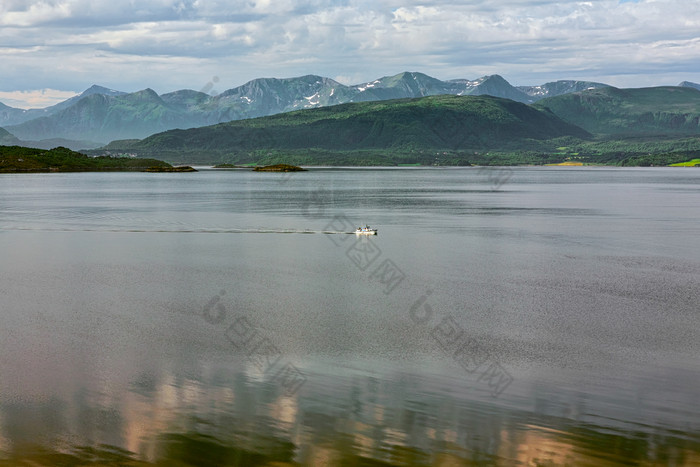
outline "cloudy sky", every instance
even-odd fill
[[[700,82],[700,8],[697,0],[602,0],[578,1],[519,0],[42,0],[0,0],[0,102],[15,107],[42,107],[61,101],[95,84],[130,92],[150,87],[160,94],[186,88],[216,93],[259,77],[291,77],[314,73],[354,85],[403,71],[419,71],[440,79],[473,78],[499,73],[513,85],[533,85],[561,79],[594,80],[622,87],[676,84],[684,80]]]

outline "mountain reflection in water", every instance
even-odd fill
[[[121,395],[83,389],[66,400],[29,401],[3,405],[1,416],[0,447],[5,456],[0,465],[224,465],[241,466],[264,465],[424,465],[429,466],[476,465],[697,465],[700,461],[700,438],[694,434],[641,426],[636,430],[594,425],[584,420],[604,402],[589,400],[589,395],[571,393],[569,400],[550,396],[545,388],[535,389],[533,410],[514,409],[511,403],[464,398],[464,393],[444,391],[445,381],[436,384],[423,376],[398,372],[389,380],[364,371],[344,371],[345,377],[307,370],[312,382],[290,397],[274,383],[261,379],[251,367],[235,373],[210,367],[207,375],[142,374]]]

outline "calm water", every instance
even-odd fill
[[[0,465],[160,464],[165,465],[700,465],[700,169],[526,168],[486,171],[473,168],[398,169],[318,169],[292,174],[205,170],[192,174],[90,173],[0,175]],[[359,238],[347,233],[365,222],[379,228],[379,236]]]

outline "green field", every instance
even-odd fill
[[[692,159],[692,160],[685,162],[670,164],[670,166],[675,167],[687,167],[700,166],[700,159]]]

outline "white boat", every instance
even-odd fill
[[[373,229],[368,225],[364,226],[366,227],[358,227],[355,232],[356,234],[361,235],[377,235],[377,229]]]

